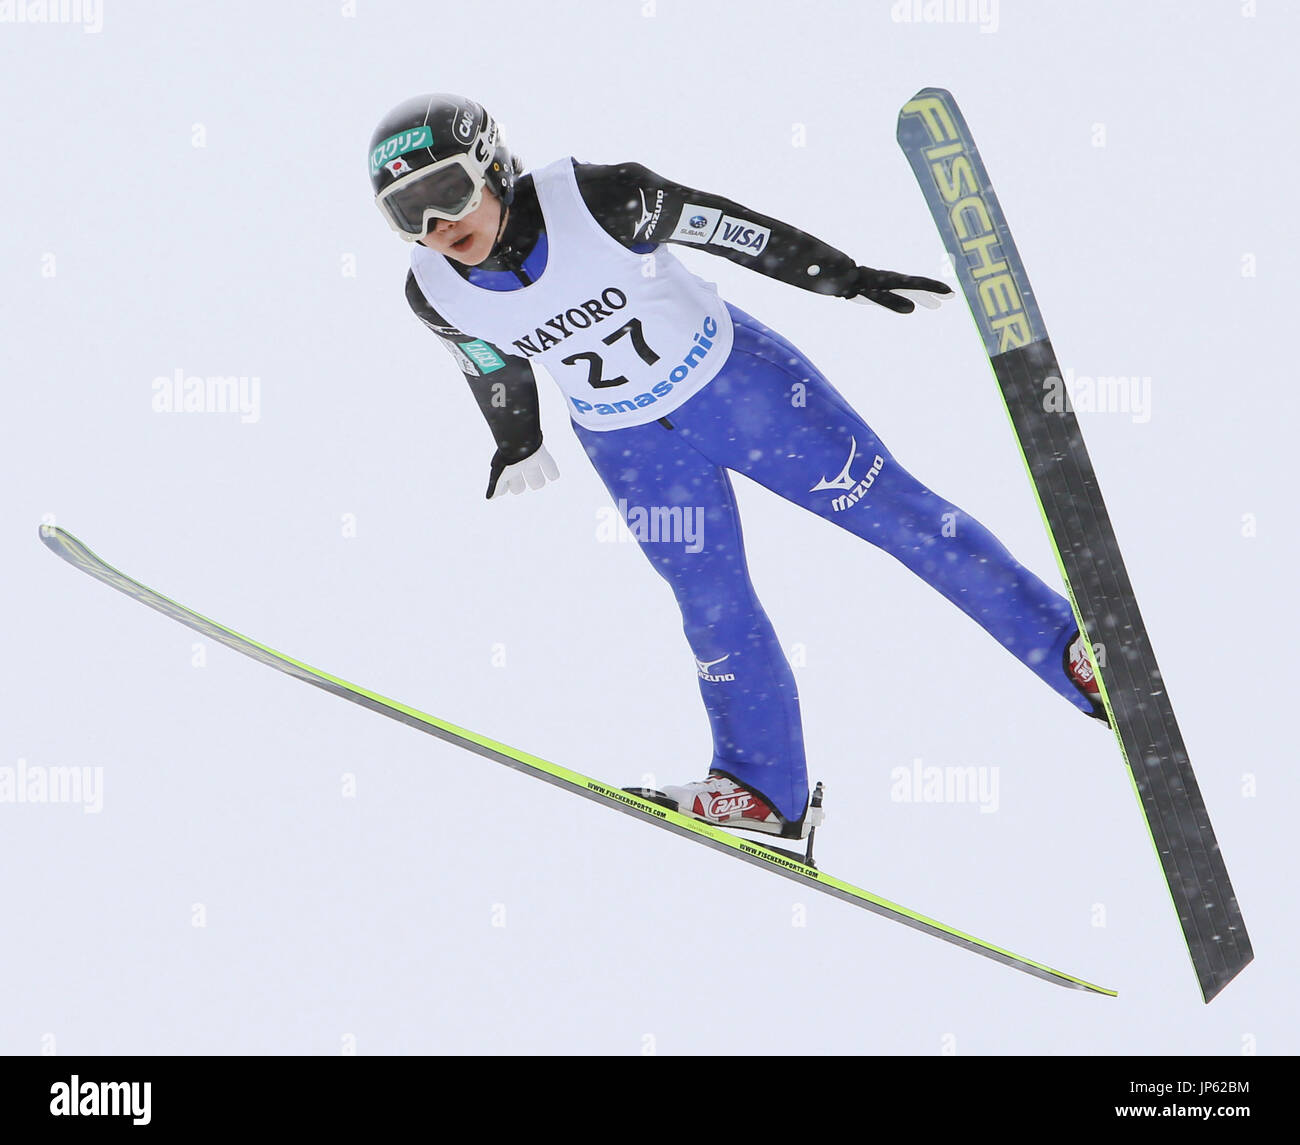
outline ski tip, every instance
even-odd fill
[[[926,87],[919,90],[900,109],[897,121],[896,137],[901,144],[912,117],[920,115],[924,120],[935,118],[936,114],[941,118],[950,118],[958,114],[956,101],[949,90],[939,87]]]
[[[97,559],[74,535],[57,526],[43,523],[39,528],[39,539],[55,554],[72,564],[84,566],[87,560],[92,561]]]
[[[46,546],[57,553],[62,554],[79,544],[75,537],[56,525],[42,523],[39,527],[39,537]]]
[[[913,102],[924,99],[940,99],[950,102],[955,102],[950,91],[942,87],[928,86],[917,91],[909,102]]]

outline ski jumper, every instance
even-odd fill
[[[503,367],[506,353],[545,365],[564,392],[576,434],[621,512],[660,510],[663,520],[697,509],[704,524],[700,535],[634,529],[645,555],[670,587],[679,607],[713,734],[712,766],[762,795],[788,820],[802,816],[809,794],[797,692],[792,672],[750,579],[730,471],[738,472],[894,556],[985,629],[1006,649],[1082,712],[1091,708],[1063,670],[1066,647],[1077,630],[1068,601],[1017,562],[988,529],[912,477],[814,365],[784,337],[718,296],[715,287],[692,274],[661,244],[619,242],[595,220],[580,191],[571,158],[533,172],[544,237],[532,249],[527,285],[499,272],[463,275],[427,247],[412,247],[412,275],[428,312],[421,315],[463,361],[479,340]],[[713,222],[698,211],[682,210],[677,230]],[[476,376],[493,362],[479,349]]]

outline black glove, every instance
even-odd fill
[[[917,302],[928,308],[937,308],[944,296],[951,295],[951,288],[939,281],[919,276],[911,276],[859,266],[851,292],[847,297],[855,301],[875,303],[901,314],[912,313]]]

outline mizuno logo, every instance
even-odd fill
[[[731,673],[723,673],[719,674],[711,673],[710,669],[729,658],[729,654],[710,662],[706,662],[696,657],[697,671],[700,679],[712,682],[727,682],[735,680],[735,675]]]
[[[851,449],[848,460],[840,473],[836,478],[829,480],[824,478],[814,485],[810,491],[817,491],[835,489],[849,489],[853,487],[854,482],[850,475],[851,468],[856,456],[856,438],[851,438]]]
[[[812,487],[811,492],[841,489],[849,491],[832,500],[832,511],[839,512],[851,508],[866,494],[883,468],[884,460],[881,455],[875,455],[872,466],[861,480],[855,482],[851,475],[851,470],[856,457],[856,438],[852,438],[849,457],[840,473],[833,479],[822,479]]]
[[[646,203],[644,191],[639,189],[638,193],[640,197],[642,214],[633,233],[635,238],[645,226],[645,232],[641,237],[648,240],[656,228],[662,210],[664,195],[664,191],[660,188],[656,194],[656,203],[653,212],[649,209]]]

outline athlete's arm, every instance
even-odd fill
[[[915,300],[933,306],[927,296],[950,294],[950,288],[935,280],[859,266],[852,257],[801,230],[718,195],[675,183],[636,163],[604,165],[575,163],[575,174],[585,205],[600,225],[615,239],[632,249],[648,249],[657,243],[687,244],[725,258],[783,282],[821,294],[872,301],[901,313],[912,312]]]
[[[433,331],[451,354],[465,378],[495,441],[496,451],[492,459],[486,497],[538,487],[559,475],[544,446],[539,418],[536,382],[531,364],[524,358],[507,354],[491,344],[460,331],[444,319],[426,300],[412,273],[408,272],[405,291],[409,306],[426,327]]]

